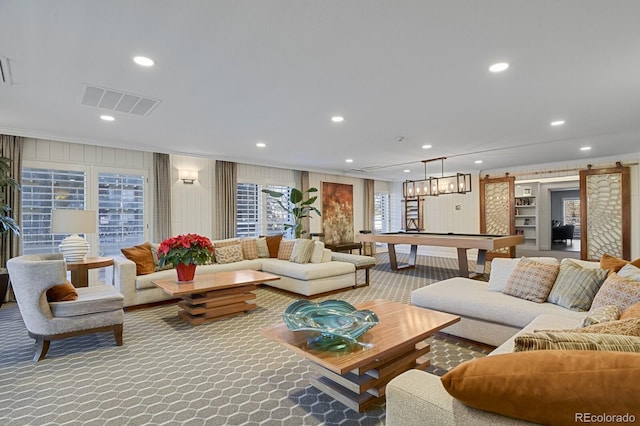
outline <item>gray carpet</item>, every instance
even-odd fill
[[[259,308],[245,315],[196,327],[190,326],[177,318],[177,306],[171,305],[126,312],[124,329],[124,346],[116,348],[112,334],[103,333],[52,342],[47,359],[33,364],[34,341],[28,337],[17,306],[10,303],[0,308],[0,425],[148,425],[228,425],[384,425],[385,413],[384,402],[363,413],[356,413],[308,384],[308,360],[262,337],[261,327],[280,321],[280,314],[297,297],[261,286],[256,292]],[[371,270],[371,285],[315,300],[334,298],[356,303],[379,298],[409,303],[411,290],[455,275],[456,260],[419,256],[416,269],[390,272],[387,254],[378,254],[378,266]],[[462,361],[486,355],[487,350],[439,336],[430,339],[432,365],[428,371],[440,375]]]

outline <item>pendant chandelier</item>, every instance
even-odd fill
[[[456,173],[455,175],[448,176],[444,176],[444,161],[447,157],[440,157],[423,161],[425,170],[425,177],[421,180],[406,180],[403,184],[403,195],[405,199],[416,199],[426,196],[436,196],[450,194],[465,194],[471,191],[471,174]],[[441,160],[441,177],[427,177],[427,163]]]

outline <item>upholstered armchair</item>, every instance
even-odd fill
[[[47,290],[67,282],[67,272],[65,262],[60,254],[43,254],[21,256],[8,260],[7,266],[16,300],[24,322],[30,336],[36,340],[36,350],[34,362],[44,359],[50,345],[50,341],[95,332],[113,332],[117,346],[123,345],[124,297],[111,286],[104,285],[76,288],[77,300],[48,302]]]

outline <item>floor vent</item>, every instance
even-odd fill
[[[161,102],[160,100],[129,93],[117,90],[90,85],[85,85],[83,95],[81,101],[83,105],[91,106],[140,116],[145,116],[151,113],[156,106]]]

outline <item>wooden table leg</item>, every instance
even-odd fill
[[[457,249],[459,268],[459,276],[469,278],[469,273],[467,255],[467,249],[465,248],[459,248],[461,247],[457,248]]]
[[[486,259],[487,250],[481,249],[478,250],[476,269],[476,274],[482,275],[485,273],[485,269]]]
[[[71,271],[71,283],[76,287],[88,287],[88,269],[82,268],[78,268]]]
[[[417,256],[417,245],[411,245],[409,256],[409,260],[407,264],[398,265],[397,260],[395,249],[395,244],[387,243],[390,262],[390,266],[392,270],[397,270],[409,268],[414,268],[416,264]]]

